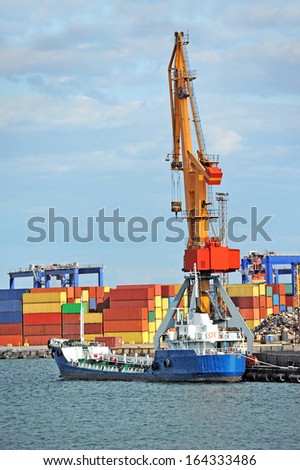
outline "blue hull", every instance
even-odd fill
[[[57,364],[63,379],[76,380],[94,380],[103,381],[108,380],[162,382],[235,382],[241,380],[245,372],[246,360],[244,356],[237,354],[230,354],[198,355],[192,350],[160,350],[156,351],[153,363],[145,372],[141,373],[96,370],[98,368],[85,368],[76,366],[68,362],[63,355],[59,346],[52,349],[53,356]]]

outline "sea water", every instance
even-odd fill
[[[167,384],[161,383],[64,381],[60,378],[55,361],[51,359],[10,359],[0,361],[0,449],[32,449],[51,450],[55,449],[98,450],[154,450],[175,449],[182,450],[241,449],[245,450],[274,449],[300,449],[299,419],[300,413],[300,385],[291,383],[253,383],[249,382],[200,384],[178,383]]]

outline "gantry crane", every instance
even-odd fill
[[[188,273],[182,286],[154,338],[155,347],[159,348],[160,337],[164,334],[166,330],[174,325],[174,312],[178,307],[185,291],[188,290],[189,302],[189,312],[207,313],[217,322],[226,323],[226,315],[229,311],[232,321],[231,325],[242,329],[247,337],[250,350],[253,343],[253,336],[231,300],[222,286],[216,273],[228,273],[240,269],[240,252],[236,249],[231,249],[221,244],[220,239],[215,235],[210,237],[210,227],[214,233],[212,221],[217,217],[211,209],[212,201],[208,200],[208,190],[211,185],[220,185],[222,178],[222,172],[218,165],[218,158],[209,156],[206,151],[193,85],[193,80],[197,77],[190,71],[186,48],[187,42],[182,32],[175,32],[175,42],[168,68],[168,73],[173,141],[173,150],[171,154],[171,171],[183,173],[185,201],[185,211],[182,210],[182,202],[177,199],[171,202],[171,211],[177,215],[181,213],[187,219],[188,239],[184,255],[183,271]],[[195,153],[193,149],[191,121],[193,123],[198,149]],[[222,310],[222,304],[226,304],[226,313]],[[213,281],[213,289],[210,282]]]

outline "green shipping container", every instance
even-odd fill
[[[292,295],[292,284],[285,284],[285,294],[290,295]]]
[[[148,311],[148,322],[154,322],[155,320],[155,312],[153,311]]]
[[[81,307],[80,303],[64,303],[66,304],[62,304],[62,313],[64,314],[68,314],[80,313],[80,309]],[[88,312],[88,304],[87,302],[83,302],[82,304],[83,312],[86,313]]]
[[[266,286],[266,296],[272,296],[273,294],[272,290],[273,292],[272,286]]]

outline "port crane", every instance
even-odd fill
[[[213,222],[217,217],[213,209],[213,204],[209,197],[209,190],[212,186],[220,185],[222,178],[222,171],[219,167],[218,157],[207,155],[193,84],[195,73],[190,70],[186,46],[189,42],[183,32],[175,32],[175,41],[168,68],[168,76],[173,140],[173,150],[166,160],[171,160],[171,172],[183,173],[185,208],[183,212],[182,202],[177,199],[171,202],[171,210],[176,216],[180,215],[187,219],[188,236],[187,245],[184,252],[183,269],[186,274],[184,282],[154,338],[155,347],[159,348],[160,339],[168,329],[175,325],[174,315],[186,290],[189,298],[189,313],[197,312],[209,314],[215,322],[226,325],[228,312],[231,318],[231,325],[240,329],[246,335],[249,351],[253,344],[253,334],[246,324],[221,284],[217,273],[226,273],[233,272],[240,268],[240,250],[230,248],[221,243],[214,231]],[[196,136],[198,150],[194,151],[193,146],[193,136]],[[212,230],[213,236],[209,235]]]

